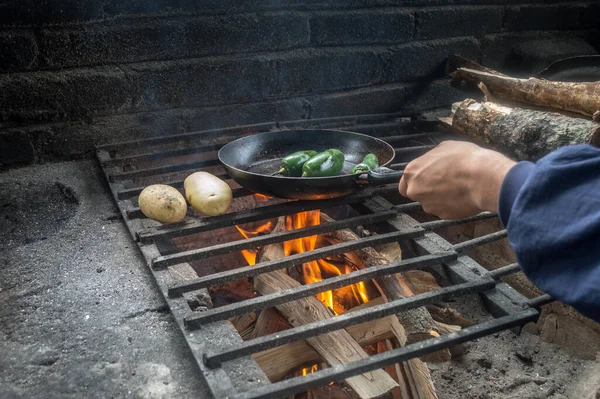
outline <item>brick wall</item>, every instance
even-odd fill
[[[599,41],[600,1],[566,1],[462,0],[276,0],[53,0],[16,0],[0,3],[0,164],[88,156],[96,143],[254,122],[434,108],[447,105],[463,96],[449,88],[443,77],[446,56],[458,53],[496,68],[531,73],[555,59],[571,55],[595,53]]]

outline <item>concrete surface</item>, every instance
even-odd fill
[[[91,161],[83,161],[22,168],[0,174],[0,288],[0,398],[208,398],[208,392],[198,378],[198,370],[175,323],[144,264],[142,257],[125,228],[95,163]],[[71,187],[78,201],[69,198],[63,187]]]

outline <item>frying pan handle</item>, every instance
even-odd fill
[[[370,171],[367,175],[367,179],[368,184],[375,185],[380,185],[392,183],[398,183],[403,175],[404,171],[400,170],[400,171],[395,170],[384,167],[380,167]]]

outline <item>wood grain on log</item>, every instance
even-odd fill
[[[307,343],[315,350],[328,365],[333,366],[343,364],[362,359],[368,356],[357,342],[350,335],[346,330],[338,330],[307,339]],[[281,314],[292,326],[299,326],[320,320],[325,320],[334,316],[315,296],[312,296],[275,306]],[[377,398],[398,387],[397,383],[383,370],[374,370],[374,371],[351,377],[345,380],[361,398]],[[254,278],[255,291],[265,295],[302,285],[282,271],[276,271],[259,275]],[[281,244],[265,246],[259,253],[258,258],[260,262],[277,259],[284,256]],[[281,231],[284,225],[284,221],[281,217],[274,231]]]
[[[441,123],[456,133],[468,136],[489,143],[498,150],[517,160],[528,160],[535,161],[549,153],[565,145],[588,144],[600,146],[600,123],[582,119],[569,117],[559,113],[513,108],[489,102],[480,103],[472,99],[467,99],[452,106],[452,116],[446,118],[440,118]]]
[[[449,74],[452,78],[452,85],[459,88],[467,83],[479,85],[481,82],[494,97],[516,104],[526,104],[553,110],[566,111],[590,117],[600,109],[600,82],[557,82],[533,78],[525,79],[519,79],[503,75],[491,70],[480,70],[469,67],[467,68],[460,68]]]
[[[421,308],[413,309],[402,312],[397,315],[401,324],[406,331],[407,337],[407,343],[417,342],[426,339],[439,336],[436,330],[435,323],[425,308]],[[385,276],[378,277],[373,280],[381,293],[384,296],[389,300],[400,299],[415,295],[414,294],[404,279],[400,274],[394,274]],[[345,254],[349,263],[354,265],[359,268],[382,265],[390,263],[388,260],[373,248],[365,248],[354,252],[359,257],[361,262],[357,264],[350,254]],[[348,229],[346,229],[324,234],[332,243],[336,243],[357,240],[360,239],[355,233]],[[332,219],[328,215],[321,213],[321,220],[330,222]],[[449,352],[448,357],[444,359],[449,361]]]
[[[358,360],[368,356],[358,343],[344,330],[338,330],[307,339],[308,344],[331,366],[343,364]],[[316,297],[312,296],[276,306],[277,308],[288,322],[293,326],[300,326],[320,320],[325,320],[334,316]],[[377,398],[398,386],[384,370],[375,370],[374,371],[351,377],[345,380],[356,392],[362,398]],[[265,295],[300,286],[298,282],[280,270],[268,273],[255,277],[255,289],[260,293]]]

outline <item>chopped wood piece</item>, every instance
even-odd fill
[[[507,155],[518,160],[528,160],[535,161],[549,153],[565,145],[586,144],[600,146],[600,124],[589,120],[574,118],[557,113],[507,107],[499,104],[488,102],[480,103],[472,99],[467,99],[453,105],[451,116],[447,118],[440,118],[441,123],[456,133],[468,136],[490,144]]]
[[[328,365],[333,366],[347,363],[367,357],[367,355],[358,343],[350,335],[346,330],[338,330],[307,339],[307,343],[317,352]],[[292,326],[299,326],[320,320],[324,320],[334,316],[316,297],[312,296],[275,306],[277,309]],[[374,370],[374,371],[351,377],[345,380],[361,398],[376,398],[385,394],[398,386],[390,376],[383,370]],[[293,279],[281,270],[255,276],[254,283],[256,291],[264,295],[299,286],[299,282]],[[277,259],[270,256],[283,257],[283,249],[278,250],[279,245],[272,245],[264,247],[257,258],[262,261]],[[281,218],[274,231],[282,231],[284,224],[284,219]]]
[[[292,371],[297,369],[304,365],[310,365],[318,363],[323,358],[304,341],[298,341],[293,343],[288,344],[255,354],[254,358],[271,381],[277,381]],[[372,345],[385,339],[395,338],[396,336],[390,325],[389,319],[383,318],[374,321],[351,326],[346,329],[350,336],[356,340],[361,347]]]
[[[428,305],[427,308],[429,312],[432,316],[434,320],[441,323],[463,327],[467,327],[475,325],[476,323],[470,320],[464,318],[461,313],[449,307],[444,307],[436,305]]]
[[[250,336],[252,340],[253,339],[266,335],[285,330],[290,327],[289,323],[283,318],[275,308],[268,308],[261,311],[256,321],[255,327]]]
[[[331,366],[347,363],[367,357],[359,344],[344,330],[339,330],[307,339],[310,346]],[[313,296],[275,306],[292,326],[299,326],[320,320],[324,320],[333,317],[330,311],[315,297]],[[352,387],[361,398],[376,398],[398,386],[384,370],[374,370],[345,380]],[[299,286],[301,285],[282,271],[275,271],[255,277],[255,290],[264,295]]]
[[[408,310],[397,315],[401,324],[406,331],[408,344],[433,337],[439,336],[432,318],[424,307]],[[414,295],[404,278],[399,274],[378,277],[373,280],[383,296],[389,300],[398,299],[409,297]],[[391,263],[385,257],[372,248],[365,248],[355,252],[355,258],[348,254],[344,254],[347,259],[348,263],[353,264],[358,268],[381,265]],[[328,237],[332,244],[342,242],[357,240],[360,238],[349,229],[345,229],[325,234],[323,236]],[[321,213],[321,220],[326,221],[333,221],[328,215]],[[443,358],[449,361],[449,352],[447,351],[447,355]],[[361,261],[356,263],[356,255]]]
[[[251,312],[242,315],[233,317],[229,319],[240,335],[243,339],[247,339],[249,335],[249,328],[256,320],[256,312]]]
[[[566,111],[590,117],[600,109],[600,82],[560,82],[544,80],[535,78],[521,79],[510,77],[489,69],[473,68],[473,64],[466,67],[461,67],[450,73],[453,86],[459,88],[471,85],[483,85],[487,91],[486,95],[490,94],[496,98],[510,102],[510,105],[526,104],[558,111]]]

